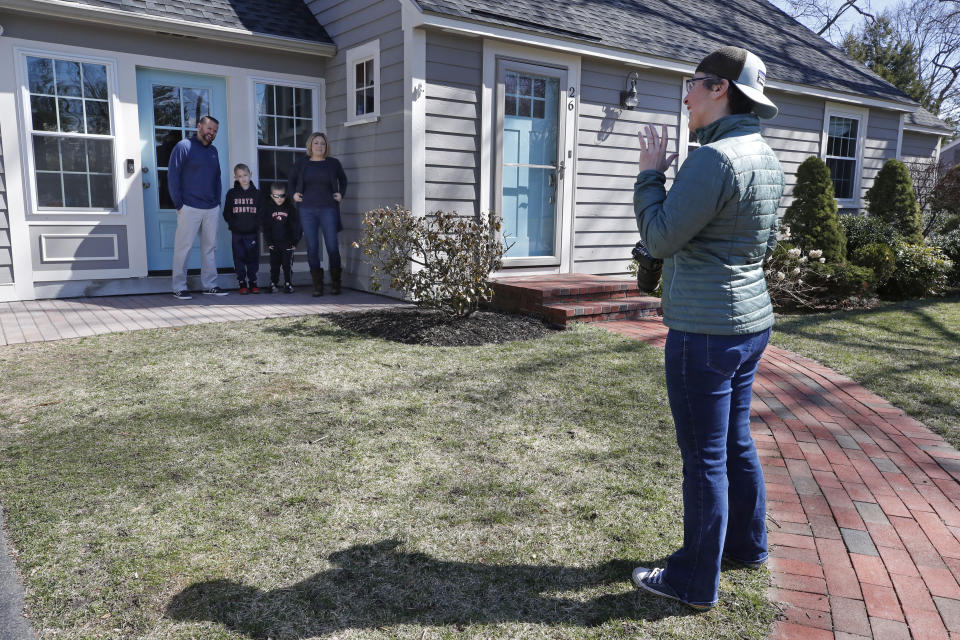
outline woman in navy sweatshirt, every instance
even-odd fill
[[[342,228],[339,205],[346,191],[347,179],[341,164],[337,159],[329,156],[329,146],[326,134],[314,132],[308,138],[306,144],[307,155],[297,161],[291,173],[288,188],[294,201],[300,205],[300,217],[307,241],[308,262],[314,287],[313,296],[322,296],[324,291],[324,274],[320,254],[319,235],[322,231],[323,241],[328,255],[332,294],[340,294],[342,267],[337,234]]]

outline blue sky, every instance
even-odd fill
[[[891,9],[895,7],[899,4],[900,0],[868,0],[865,2],[861,2],[865,9],[869,6],[869,11],[875,14],[879,13],[886,9]],[[848,9],[838,23],[840,26],[841,33],[845,33],[852,26],[859,24],[862,18],[855,10]],[[769,0],[774,4],[785,10],[789,13],[788,2],[781,0]],[[831,0],[830,4],[835,7],[840,5],[839,0]]]

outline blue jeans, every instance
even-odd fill
[[[251,285],[256,285],[260,259],[259,252],[259,233],[244,234],[232,233],[232,251],[236,276],[241,286],[248,280]]]
[[[323,265],[320,253],[320,243],[319,236],[321,232],[328,257],[330,270],[342,268],[338,242],[338,233],[340,221],[339,210],[335,207],[301,207],[299,212],[307,244],[308,262],[310,269],[322,269]]]
[[[771,333],[769,329],[754,334],[727,336],[709,335],[669,330],[665,348],[665,365],[668,395],[683,463],[684,540],[683,547],[668,559],[664,576],[667,582],[683,600],[693,604],[709,605],[717,602],[721,557],[725,555],[736,560],[751,562],[764,561],[768,555],[765,521],[765,492],[763,472],[750,431],[750,409],[753,379]]]

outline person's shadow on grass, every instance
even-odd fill
[[[291,586],[268,591],[226,580],[218,580],[195,583],[173,597],[165,613],[174,620],[213,621],[251,638],[293,639],[317,636],[338,631],[400,625],[456,626],[510,622],[594,627],[613,619],[650,620],[693,613],[684,606],[649,597],[641,601],[627,579],[634,563],[616,559],[593,567],[575,568],[552,565],[504,565],[442,561],[421,553],[399,553],[397,540],[386,540],[373,545],[359,545],[329,555],[334,567]],[[615,594],[590,595],[613,583],[625,583],[625,589]]]

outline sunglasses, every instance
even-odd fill
[[[278,193],[273,193],[272,192],[271,197],[276,198],[282,198],[286,196],[286,193],[282,193],[276,194]]]

